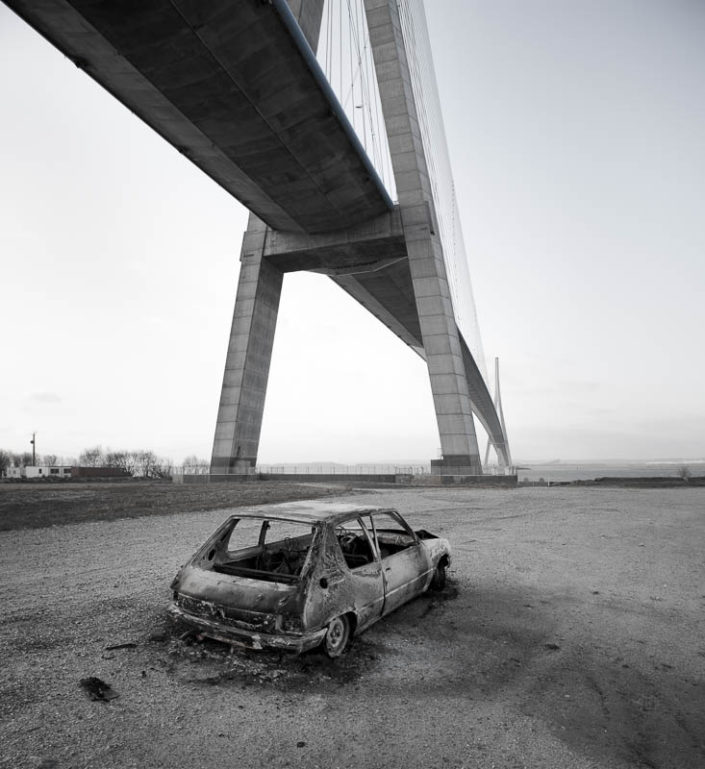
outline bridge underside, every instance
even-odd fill
[[[225,189],[275,230],[315,233],[336,230],[379,216],[391,208],[391,201],[321,73],[305,37],[293,34],[288,4],[240,0],[158,0],[111,3],[88,0],[7,0],[7,4],[73,61]],[[301,14],[320,17],[322,0],[304,5]],[[315,17],[309,24],[318,34]]]

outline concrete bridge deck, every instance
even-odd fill
[[[273,229],[309,233],[339,230],[377,216],[391,209],[391,201],[324,77],[286,2],[157,0],[102,4],[91,0],[7,0],[7,4],[83,70]]]

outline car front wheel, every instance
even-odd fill
[[[323,643],[323,650],[329,658],[336,658],[342,655],[349,643],[351,632],[351,625],[349,617],[345,614],[335,618],[329,623]]]
[[[430,584],[430,588],[436,591],[440,591],[444,589],[446,585],[446,564],[442,562],[437,565]]]

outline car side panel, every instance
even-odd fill
[[[410,600],[424,591],[429,581],[429,573],[433,570],[427,550],[418,542],[381,560],[385,584],[385,600],[383,612],[385,615]]]
[[[323,627],[335,617],[350,612],[355,614],[357,621],[356,632],[360,631],[381,617],[384,603],[384,584],[381,567],[378,560],[350,570],[345,562],[332,529],[327,529],[322,555],[312,576],[309,589],[304,621],[306,628]]]

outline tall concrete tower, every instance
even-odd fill
[[[507,442],[484,378],[481,348],[471,353],[467,316],[475,322],[474,303],[456,275],[468,272],[463,250],[456,252],[459,227],[443,131],[422,0],[365,0],[365,11],[398,200],[389,210],[351,227],[310,227],[306,233],[273,228],[252,214],[242,244],[240,275],[213,448],[211,472],[215,474],[251,473],[256,463],[271,355],[283,277],[286,272],[309,269],[326,274],[376,316],[427,361],[443,457],[432,462],[434,473],[473,475],[483,472],[472,413],[481,420],[502,462],[510,464]],[[290,0],[291,11],[300,24],[307,60],[313,66],[321,19],[323,0]],[[442,196],[450,183],[451,195]],[[318,137],[309,137],[313,146]]]

